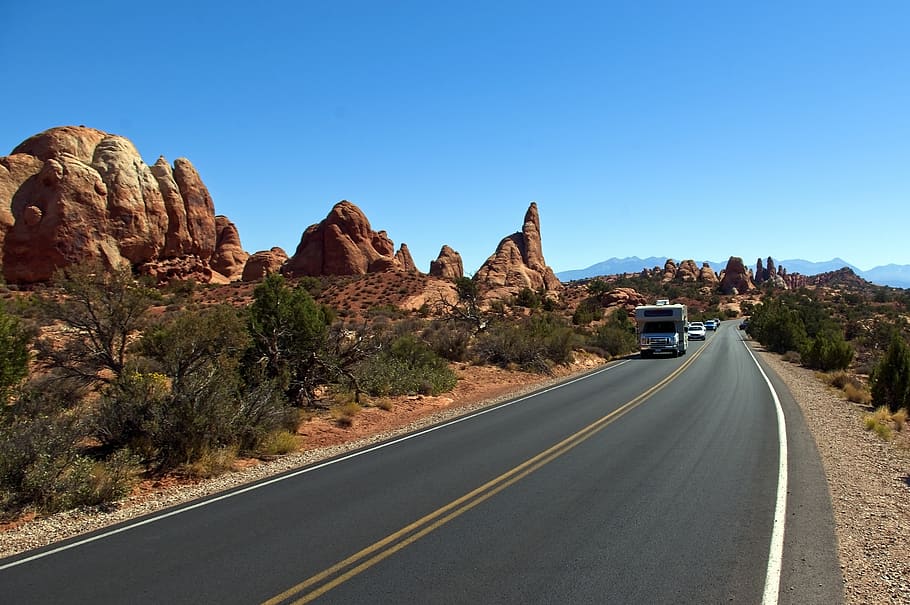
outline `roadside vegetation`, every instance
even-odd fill
[[[348,427],[366,404],[389,409],[388,398],[400,395],[437,395],[454,389],[457,379],[453,364],[491,364],[510,369],[546,373],[572,360],[574,350],[587,349],[607,355],[623,355],[635,348],[634,328],[626,315],[618,312],[598,325],[574,326],[557,300],[526,288],[513,298],[481,306],[475,282],[466,277],[456,282],[457,300],[435,309],[405,312],[387,304],[368,309],[364,317],[345,316],[315,299],[325,285],[312,277],[290,282],[273,273],[256,286],[249,301],[199,302],[207,287],[187,282],[160,289],[134,277],[128,269],[110,271],[94,264],[59,271],[52,284],[0,306],[0,383],[4,404],[0,406],[0,521],[28,510],[44,513],[109,503],[125,496],[142,478],[173,474],[190,478],[213,476],[228,470],[238,457],[267,457],[293,452],[298,446],[297,427],[308,414],[321,413]]]

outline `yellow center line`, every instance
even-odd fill
[[[277,605],[324,581],[325,583],[293,601],[294,605],[308,603],[373,566],[473,508],[579,445],[654,395],[687,369],[708,346],[703,346],[668,376],[630,401],[542,452],[479,487],[341,561],[266,601],[261,605]]]

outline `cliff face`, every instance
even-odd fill
[[[191,277],[203,281],[223,281],[239,274],[244,260],[235,226],[232,235],[221,239],[225,246],[219,250],[219,227],[216,223],[213,200],[193,165],[183,157],[176,160],[172,168],[162,156],[153,167],[146,165],[130,140],[87,127],[64,126],[47,130],[24,141],[8,156],[0,158],[0,238],[4,278],[12,284],[49,281],[56,269],[80,262],[99,261],[111,267],[127,263],[145,273],[172,278]]]

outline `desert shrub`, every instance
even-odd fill
[[[26,376],[28,372],[29,352],[28,348],[31,337],[29,331],[24,328],[16,317],[7,313],[4,305],[0,303],[0,405],[5,404],[12,388],[19,384]]]
[[[858,386],[853,383],[848,383],[843,386],[844,394],[849,401],[863,405],[868,405],[873,400],[868,389],[861,385]]]
[[[360,388],[365,392],[374,396],[380,396],[410,394],[421,394],[434,395],[451,390],[457,382],[457,378],[446,362],[425,343],[410,335],[404,335],[399,337],[379,353],[364,360],[355,371]]]
[[[749,334],[770,350],[781,354],[791,350],[802,350],[807,337],[806,330],[797,311],[786,306],[778,299],[769,299],[755,307],[749,323]]]
[[[899,333],[895,332],[892,337],[891,342],[884,356],[874,369],[870,378],[873,404],[877,406],[883,406],[893,411],[903,408],[910,407],[910,349],[904,339]]]
[[[823,371],[842,370],[848,367],[854,356],[854,351],[851,345],[845,341],[842,333],[838,331],[827,331],[817,335],[814,339],[810,340],[803,350],[802,357],[803,364],[810,368],[819,369]]]
[[[353,422],[353,420],[362,409],[360,405],[355,402],[345,402],[347,403],[336,404],[330,408],[330,414],[337,424],[344,426],[350,426]]]
[[[517,323],[498,323],[478,337],[471,352],[479,361],[505,367],[516,366],[526,370],[540,372],[549,372],[552,364],[563,364],[571,361],[575,337],[571,328],[558,318],[552,315],[535,315]]]
[[[299,447],[294,433],[288,430],[280,430],[269,433],[261,442],[257,450],[257,454],[264,456],[271,456],[287,454],[296,451]]]
[[[0,512],[10,514],[24,507],[33,507],[46,512],[54,512],[83,505],[93,505],[118,499],[128,492],[138,471],[135,458],[128,452],[124,451],[106,460],[96,460],[86,455],[78,445],[86,435],[85,422],[75,413],[59,413],[55,415],[41,414],[33,416],[19,415],[0,424]],[[52,404],[45,403],[32,406],[50,410]],[[45,394],[30,395],[39,399],[49,397]]]
[[[601,349],[613,357],[624,355],[635,351],[638,345],[634,327],[624,310],[620,309],[613,312],[607,322],[596,329],[590,340],[591,344]]]
[[[422,338],[435,353],[446,360],[456,362],[466,361],[469,356],[469,346],[471,341],[473,329],[469,323],[453,321],[438,321],[432,323],[423,331]]]
[[[865,415],[863,420],[866,430],[873,431],[882,439],[888,441],[893,438],[893,431],[891,425],[891,416],[887,406],[881,406],[872,413]]]
[[[782,356],[782,360],[791,363],[800,364],[802,361],[802,357],[800,353],[795,351],[786,351]]]
[[[603,314],[603,310],[597,299],[589,298],[582,301],[573,313],[572,320],[573,324],[578,325],[587,325],[602,318]]]
[[[541,305],[541,296],[530,288],[524,286],[516,296],[514,301],[515,305],[522,307],[533,309],[538,309]]]

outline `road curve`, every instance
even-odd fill
[[[765,593],[780,470],[777,411],[771,391],[734,324],[728,322],[681,358],[627,359],[575,380],[442,426],[206,500],[60,544],[0,560],[0,596],[8,603],[403,603],[761,603]],[[779,603],[840,603],[843,594],[827,486],[813,441],[785,386],[765,367],[786,419],[788,479],[779,584],[770,591]]]

